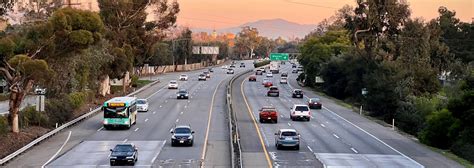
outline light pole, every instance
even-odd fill
[[[366,88],[362,88],[361,91],[361,95],[362,93],[364,100],[368,92]],[[362,115],[363,107],[361,102],[360,109],[360,115]]]

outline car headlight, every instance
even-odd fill
[[[117,159],[117,157],[113,156],[111,156],[110,159]]]
[[[180,96],[180,94],[177,94],[177,96]]]
[[[188,96],[188,94],[185,94],[185,96]]]
[[[126,159],[133,159],[135,157],[131,156],[127,156]]]
[[[173,134],[171,138],[173,139],[177,139],[176,138]]]
[[[193,139],[193,136],[191,135],[187,138],[191,140]]]
[[[125,124],[129,124],[129,120],[127,120],[123,123]]]
[[[108,124],[108,120],[104,120],[103,123],[103,124],[107,125]]]

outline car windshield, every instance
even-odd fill
[[[201,77],[202,77],[206,76],[203,74],[198,75]]]
[[[306,106],[296,106],[295,111],[309,111],[309,108]]]
[[[191,133],[191,130],[188,128],[176,128],[174,132],[177,134],[187,134]]]
[[[128,116],[127,112],[126,107],[107,107],[105,108],[104,109],[104,118],[127,118]]]
[[[181,77],[186,77],[188,75],[181,75]]]
[[[289,132],[282,132],[281,135],[284,136],[295,136],[298,134],[295,132],[287,131]]]
[[[146,104],[146,101],[144,100],[137,100],[137,104]]]
[[[279,89],[275,87],[271,87],[270,90],[275,91],[273,90],[277,90]]]
[[[188,92],[185,90],[181,90],[177,93],[184,93],[184,94]]]
[[[301,94],[303,92],[300,90],[295,90],[294,92],[297,94]]]
[[[174,81],[170,81],[170,84],[176,84],[178,82]]]
[[[134,150],[134,148],[130,145],[118,145],[112,150],[115,152],[133,152]]]
[[[312,98],[311,97],[310,102],[319,102],[321,100],[318,98]]]

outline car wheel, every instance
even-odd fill
[[[274,123],[278,123],[278,119],[276,119],[275,118]]]
[[[259,121],[261,123],[265,122],[263,120],[263,119],[260,118]]]
[[[136,162],[137,161],[133,161],[131,164],[131,166],[134,166]]]
[[[110,162],[110,166],[115,166],[115,163],[111,161]]]
[[[277,94],[276,97],[279,97],[279,94]]]
[[[276,145],[277,150],[280,150],[281,148],[281,146],[277,144]]]
[[[300,146],[298,145],[294,148],[297,150],[301,149],[300,148]]]
[[[171,142],[171,146],[175,146],[175,144],[172,140]]]
[[[307,119],[308,123],[311,119],[311,117],[308,117]]]
[[[194,143],[193,139],[190,144],[190,146],[193,146],[193,141]]]
[[[127,125],[127,129],[130,129],[132,125],[131,120],[130,118],[129,120],[129,124]]]

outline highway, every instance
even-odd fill
[[[197,76],[205,70],[186,72],[189,77],[189,81],[179,81],[179,88],[186,88],[190,94],[190,99],[176,100],[176,90],[171,90],[166,88],[169,80],[176,79],[180,73],[167,74],[159,77],[161,82],[138,94],[137,98],[147,98],[150,105],[148,112],[139,112],[137,119],[137,124],[132,126],[130,130],[105,130],[102,126],[102,113],[86,120],[76,126],[69,129],[45,142],[9,163],[7,167],[86,167],[109,167],[108,156],[114,145],[120,143],[134,143],[139,148],[138,161],[134,167],[198,167],[202,165],[206,167],[230,167],[230,157],[228,123],[225,101],[225,84],[234,76],[219,67],[215,67],[210,79],[206,81],[198,81]],[[194,145],[190,147],[171,147],[170,140],[171,136],[170,129],[176,125],[190,125],[195,132],[194,137]],[[243,72],[246,68],[235,68],[235,73]],[[247,61],[247,68],[251,67],[251,61]],[[57,150],[61,150],[57,156],[53,157]],[[62,146],[67,139],[66,145]]]
[[[257,76],[257,82],[248,82],[249,73],[235,79],[233,83],[231,96],[233,109],[236,117],[242,151],[243,167],[394,167],[462,167],[456,163],[438,154],[389,128],[384,127],[359,115],[327,98],[318,96],[306,88],[299,87],[296,82],[296,74],[289,73],[289,84],[279,84],[280,75],[274,75],[273,82],[280,90],[280,97],[266,97],[266,90],[261,83],[264,76]],[[134,143],[139,147],[138,161],[135,167],[231,167],[228,120],[225,101],[226,93],[226,85],[233,75],[227,74],[219,67],[215,67],[209,81],[198,81],[197,76],[205,70],[182,72],[190,77],[188,81],[179,81],[179,88],[187,88],[191,95],[190,100],[176,100],[176,91],[165,88],[170,80],[176,80],[181,73],[171,73],[152,77],[161,81],[135,95],[139,98],[147,98],[150,104],[149,111],[138,113],[138,122],[128,130],[105,130],[102,126],[102,112],[54,136],[8,163],[5,167],[49,167],[53,168],[72,167],[109,167],[108,156],[112,147],[119,143]],[[305,99],[293,99],[290,94],[294,88],[301,88],[308,97],[321,97],[324,109],[312,111],[312,118],[310,122],[300,121],[290,121],[289,116],[289,108],[294,104],[305,104]],[[300,150],[276,150],[274,143],[274,135],[280,128],[294,128],[301,134]],[[170,147],[170,129],[176,124],[191,125],[194,131],[194,147]],[[267,105],[275,106],[279,112],[279,123],[258,123],[258,109]],[[247,68],[235,68],[235,74],[254,68],[250,61],[245,61]],[[282,66],[282,72],[292,72],[289,64]]]
[[[291,93],[294,88],[300,88],[296,82],[297,74],[291,74],[291,65],[282,65],[280,72],[289,72],[289,84],[279,84],[280,74],[269,78],[280,89],[280,97],[266,97],[267,89],[261,84],[264,76],[257,75],[257,82],[249,82],[248,77],[250,73],[235,80],[232,87],[232,102],[235,107],[249,107],[235,110],[242,147],[243,163],[244,167],[376,167],[460,167],[458,164],[395,132],[362,117],[326,98],[317,95],[308,90],[304,89],[305,99],[299,99],[291,98]],[[289,117],[290,108],[295,104],[306,104],[307,98],[316,96],[322,98],[323,110],[312,110],[312,118],[310,122],[302,121],[291,121]],[[286,128],[296,129],[301,135],[300,151],[290,150],[276,150],[274,137],[277,130]],[[263,106],[274,106],[279,113],[278,123],[258,123],[258,110]]]

